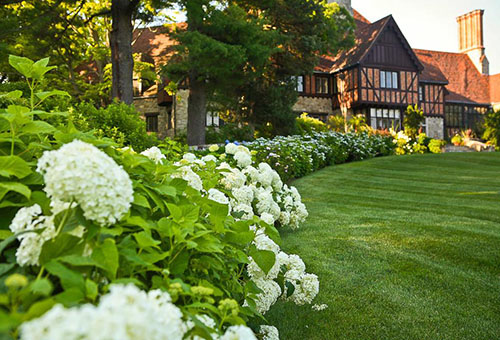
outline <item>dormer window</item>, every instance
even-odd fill
[[[380,71],[380,86],[381,88],[394,89],[399,89],[399,74],[398,72],[388,71]]]

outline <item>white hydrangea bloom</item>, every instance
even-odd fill
[[[157,290],[147,293],[132,285],[112,285],[109,294],[103,296],[98,307],[88,304],[78,307],[66,309],[58,304],[41,317],[22,324],[20,330],[20,340],[81,340],[85,339],[100,340],[134,340],[138,339],[159,340],[181,340],[187,329],[182,319],[182,313],[176,306],[171,303],[168,293]]]
[[[279,256],[280,264],[285,266],[286,268],[285,278],[291,280],[301,280],[301,279],[305,273],[306,267],[304,263],[301,258],[297,255],[289,255],[285,256]]]
[[[44,243],[56,236],[56,229],[53,223],[53,216],[40,216],[42,212],[41,208],[38,204],[32,205],[34,206],[21,208],[16,214],[9,227],[12,232],[16,234],[24,231],[28,231],[38,229],[45,229],[40,233],[28,232],[18,236],[17,239],[21,242],[16,252],[16,260],[20,266],[33,265],[39,265],[39,257]]]
[[[261,335],[262,339],[263,340],[279,340],[279,332],[277,328],[273,326],[269,325],[262,325],[261,327],[260,325],[260,330],[259,334]]]
[[[130,208],[133,198],[133,192],[132,183],[127,173],[106,154],[94,146],[75,139],[73,142],[63,145],[60,149],[53,151],[45,151],[43,155],[39,160],[37,171],[43,175],[46,185],[44,189],[51,199],[66,202],[75,202],[80,205],[86,218],[96,222],[101,225],[110,225],[121,219]]]
[[[316,304],[311,307],[314,311],[322,311],[328,308],[328,305],[326,304],[319,304],[321,305]]]
[[[231,190],[234,188],[238,188],[244,185],[246,181],[246,177],[239,169],[233,168],[224,162],[217,169],[226,169],[230,171],[225,171],[221,173],[223,177],[221,180],[221,184],[223,184],[226,189]]]
[[[241,168],[244,168],[252,164],[252,158],[250,152],[238,151],[234,154],[234,158],[237,162],[237,166]]]
[[[221,204],[228,205],[229,205],[229,199],[225,194],[218,190],[214,188],[210,188],[208,192],[208,198],[211,200]]]
[[[242,170],[243,174],[244,174],[250,178],[251,182],[255,183],[258,182],[259,175],[259,171],[254,167],[250,165],[244,169]]]
[[[257,309],[259,313],[264,314],[270,309],[272,305],[274,305],[282,293],[281,289],[278,283],[272,280],[266,280],[261,278],[253,281],[262,292],[258,294],[255,302]]]
[[[217,158],[215,156],[211,155],[206,155],[201,158],[202,161],[207,162],[214,161],[212,162],[217,162]]]
[[[197,174],[188,166],[183,166],[179,168],[178,168],[176,173],[172,174],[172,177],[177,178],[181,178],[187,181],[189,186],[190,186],[196,190],[201,191],[203,190],[203,184],[201,179],[198,174]]]
[[[233,143],[228,143],[225,147],[225,153],[228,154],[234,155],[238,150],[238,146]]]
[[[319,280],[315,274],[304,274],[301,279],[300,283],[296,283],[292,282],[295,286],[295,290],[293,294],[288,298],[298,305],[310,304],[319,292]]]
[[[272,215],[268,213],[263,213],[260,217],[264,222],[270,225],[274,225],[275,220],[273,216],[274,215]]]
[[[235,212],[243,212],[244,214],[241,218],[241,220],[249,220],[253,218],[254,216],[254,214],[252,206],[245,204],[237,204],[232,210]]]
[[[247,327],[242,325],[237,325],[239,326],[232,326],[227,329],[225,333],[220,339],[221,340],[257,340],[257,339],[253,333],[250,328]]]
[[[214,319],[207,315],[201,314],[197,314],[196,318],[207,327],[211,329],[216,329],[217,325]],[[187,329],[190,330],[195,326],[194,321],[188,319],[187,324]],[[187,338],[187,340],[202,340],[205,338],[202,338],[196,335]],[[213,340],[216,340],[220,338],[218,334],[214,333],[213,333],[211,334],[210,334]]]
[[[186,153],[183,155],[183,159],[189,162],[193,162],[197,160],[196,154],[195,156],[193,153]]]
[[[254,197],[254,192],[252,187],[250,186],[245,185],[237,188],[233,188],[231,193],[235,199],[239,204],[244,204],[251,205],[252,202]]]
[[[155,162],[157,164],[161,164],[166,158],[166,157],[161,151],[158,147],[154,146],[140,153],[143,155]]]

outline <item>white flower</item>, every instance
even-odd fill
[[[182,313],[176,306],[172,304],[168,293],[155,290],[147,293],[132,285],[112,285],[109,294],[103,296],[98,306],[88,304],[77,307],[66,309],[58,304],[41,317],[22,324],[20,328],[20,340],[81,340],[85,339],[100,340],[134,340],[138,339],[159,340],[181,340],[187,328],[182,319]]]
[[[225,333],[220,339],[221,340],[257,340],[251,329],[247,327],[242,325],[237,325],[239,326],[232,326],[227,329]]]
[[[242,204],[238,204],[231,210],[234,212],[243,212],[244,214],[241,218],[241,220],[249,220],[253,218],[254,214],[253,209],[250,205]]]
[[[315,274],[306,274],[302,276],[299,284],[293,283],[295,287],[295,291],[289,299],[298,305],[310,304],[319,292],[319,280]]]
[[[263,213],[260,217],[264,222],[270,225],[274,225],[275,220],[274,219],[273,215],[272,215],[268,213]]]
[[[228,143],[225,147],[225,152],[226,154],[230,154],[234,155],[238,150],[238,146],[237,146],[233,143]]]
[[[177,178],[181,178],[188,182],[188,185],[198,191],[202,191],[203,189],[203,184],[201,179],[198,174],[197,174],[188,166],[183,166],[179,168],[178,168],[176,173],[172,174],[172,177]]]
[[[244,185],[240,187],[232,189],[232,194],[236,201],[240,204],[245,204],[249,205],[252,203],[254,196],[254,192],[252,187]]]
[[[259,334],[262,336],[262,340],[279,340],[279,332],[277,328],[273,326],[267,325],[262,325],[261,327],[260,325],[260,330]]]
[[[252,164],[252,159],[251,154],[242,151],[238,151],[234,154],[234,158],[237,162],[238,167],[243,168],[244,168]]]
[[[53,223],[53,216],[49,217],[45,216],[40,216],[42,212],[40,206],[36,204],[34,206],[21,208],[16,214],[9,227],[12,232],[16,234],[21,232],[42,229],[44,230],[40,233],[34,232],[27,232],[18,236],[17,239],[21,242],[16,252],[16,259],[20,266],[33,265],[39,265],[39,257],[44,243],[56,236],[56,229]]]
[[[186,153],[183,155],[183,159],[191,163],[197,160],[197,157],[192,153]]]
[[[63,145],[60,149],[53,151],[46,151],[39,160],[37,171],[43,175],[46,185],[44,190],[51,199],[63,202],[75,202],[80,205],[86,218],[96,222],[101,225],[110,225],[121,219],[130,208],[133,197],[132,183],[127,173],[106,154],[92,145],[76,140],[68,144]]]
[[[253,281],[262,292],[258,294],[255,302],[256,304],[257,310],[259,313],[264,314],[270,309],[272,305],[274,305],[282,293],[281,289],[278,283],[272,280],[268,280],[260,278]]]
[[[166,157],[161,151],[158,147],[154,146],[140,153],[143,155],[154,161],[157,164],[161,164]]]
[[[320,305],[316,304],[311,307],[314,311],[322,311],[328,308],[328,305],[326,304],[322,304]]]
[[[221,204],[228,205],[229,205],[229,200],[227,196],[225,194],[218,190],[214,188],[208,190],[208,198],[211,200]]]
[[[226,189],[231,190],[234,188],[238,188],[244,185],[246,181],[246,176],[239,170],[230,166],[224,162],[216,169],[226,169],[230,171],[221,172],[222,176],[221,182],[225,187]]]
[[[217,162],[217,158],[215,156],[211,155],[206,155],[201,158],[202,161],[207,162],[214,161],[212,162]]]

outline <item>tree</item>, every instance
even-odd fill
[[[173,57],[166,69],[170,77],[177,80],[187,78],[189,85],[188,128],[188,144],[204,144],[206,106],[208,100],[232,110],[236,116],[256,124],[269,123],[281,132],[289,131],[288,126],[293,123],[291,108],[296,100],[296,96],[291,76],[311,73],[318,59],[319,54],[337,52],[339,48],[352,44],[353,20],[344,9],[315,0],[292,0],[288,1],[274,0],[244,0],[224,2],[201,0],[185,0],[177,2],[187,12],[187,30],[178,30],[174,35],[179,43],[177,55]]]

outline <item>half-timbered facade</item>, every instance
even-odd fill
[[[332,115],[342,115],[348,119],[355,115],[364,115],[368,124],[377,129],[401,128],[407,106],[416,104],[423,110],[425,117],[424,128],[428,135],[434,138],[450,137],[461,130],[478,127],[481,123],[484,115],[492,106],[500,109],[500,74],[489,76],[489,64],[485,54],[482,29],[483,11],[477,10],[457,18],[459,29],[460,53],[454,53],[412,49],[392,16],[388,16],[372,23],[352,8],[349,0],[337,1],[351,11],[357,26],[355,33],[355,46],[334,56],[330,55],[321,56],[313,74],[296,77],[299,98],[293,109],[298,115],[304,112],[325,121]],[[149,130],[158,132],[160,136],[172,135],[187,128],[187,117],[188,89],[181,86],[175,97],[167,95],[161,84],[146,90],[141,88],[134,103],[145,116]],[[143,54],[157,67],[167,61],[173,44],[164,28],[147,28],[137,37],[133,52]],[[220,124],[216,113],[208,113],[207,126]]]

